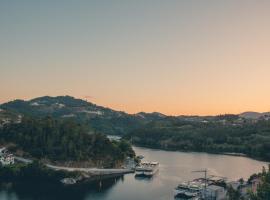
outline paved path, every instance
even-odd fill
[[[91,168],[77,168],[67,167],[57,166],[48,164],[44,164],[49,168],[54,170],[58,170],[71,171],[69,172],[75,171],[84,172],[93,174],[97,175],[101,175],[118,174],[124,174],[134,172],[130,169],[109,169]],[[28,159],[27,159],[20,157],[15,156],[14,159],[20,162],[26,163],[28,164],[33,162],[32,160]]]

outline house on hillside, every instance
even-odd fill
[[[0,157],[0,162],[2,166],[10,165],[15,163],[13,154],[6,154],[1,156]]]
[[[8,153],[7,149],[4,147],[0,149],[0,164],[3,166],[10,165],[15,163],[13,154]]]

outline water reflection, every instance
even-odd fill
[[[116,178],[112,178],[100,181],[97,181],[70,186],[64,186],[60,184],[45,183],[41,183],[37,184],[29,182],[22,182],[13,184],[1,185],[0,196],[0,200],[35,200],[46,200],[50,199],[51,200],[68,199],[85,200],[89,193],[93,193],[97,194],[99,193],[106,194],[106,191],[111,189],[115,184],[120,181],[124,181],[124,177],[122,176]]]
[[[154,177],[144,176],[140,176],[136,175],[134,176],[136,180],[150,182],[152,181]]]

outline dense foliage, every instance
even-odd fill
[[[89,165],[104,167],[111,167],[121,163],[126,156],[133,156],[134,153],[131,147],[124,141],[111,143],[104,135],[95,133],[90,134],[87,127],[72,120],[67,120],[63,121],[57,120],[48,117],[46,118],[37,119],[29,118],[23,118],[21,123],[5,125],[0,131],[0,139],[2,143],[14,143],[18,149],[20,149],[28,153],[33,157],[41,159],[48,159],[52,161],[88,161]]]
[[[260,120],[256,123],[249,121],[245,121],[235,125],[235,120],[233,117],[229,117],[226,122],[222,121],[209,121],[206,123],[193,121],[189,121],[173,118],[168,118],[164,120],[151,123],[144,127],[135,131],[132,133],[126,136],[126,138],[131,140],[134,144],[147,147],[171,150],[192,151],[200,151],[216,153],[243,153],[249,156],[261,159],[270,160],[270,121],[264,120]]]
[[[251,200],[269,200],[270,198],[270,164],[269,167],[267,171],[266,170],[264,167],[263,170],[258,176],[260,177],[261,181],[261,183],[259,185],[256,193],[252,193],[251,196]]]
[[[201,151],[217,153],[233,152],[234,153],[243,153],[255,158],[270,160],[270,117],[265,117],[261,113],[259,118],[249,117],[244,117],[255,114],[250,112],[240,115],[231,115],[209,116],[180,116],[170,117],[157,113],[139,113],[132,115],[96,105],[86,101],[68,96],[51,97],[45,96],[28,101],[16,100],[0,105],[0,108],[10,113],[16,113],[21,116],[40,117],[50,116],[55,119],[72,119],[78,123],[85,124],[87,128],[92,130],[92,132],[100,132],[106,134],[127,135],[126,138],[131,139],[134,144],[153,148],[159,148],[171,150],[192,151]],[[74,139],[68,134],[62,139],[57,132],[56,139],[53,143],[49,138],[48,142],[49,148],[37,149],[32,153],[41,157],[44,153],[51,158],[65,159],[67,153],[74,159],[83,159],[88,157],[76,147],[82,144],[73,142],[66,142]],[[24,138],[25,143],[21,141],[20,145],[27,148],[25,142],[33,142],[28,138]],[[91,141],[101,136],[93,134]],[[47,140],[47,136],[44,136],[41,141]],[[57,152],[60,147],[61,153]],[[36,145],[40,141],[35,141]],[[80,128],[76,126],[72,128]],[[48,153],[46,149],[50,149]],[[117,147],[117,144],[112,145]],[[64,126],[69,129],[67,125]],[[77,130],[75,132],[82,132]],[[105,144],[107,142],[100,142]],[[107,146],[110,148],[111,144]]]
[[[50,182],[54,182],[59,183],[59,179],[60,180],[66,177],[74,177],[78,176],[77,172],[73,172],[59,171],[52,170],[46,167],[40,163],[38,162],[34,162],[28,165],[24,164],[19,164],[7,166],[0,166],[0,178],[1,176],[0,183],[2,182],[6,183],[7,182],[30,181],[28,182],[35,181],[43,182],[45,181]]]

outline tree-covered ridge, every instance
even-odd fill
[[[127,138],[131,138],[135,144],[150,147],[175,150],[192,151],[202,151],[218,153],[230,152],[243,153],[256,158],[266,159],[270,159],[270,153],[269,126],[270,118],[269,113],[260,113],[248,112],[237,115],[230,114],[214,116],[167,116],[160,113],[146,113],[142,112],[135,114],[129,114],[100,106],[94,104],[83,100],[68,96],[64,96],[52,97],[46,96],[27,101],[17,100],[0,105],[1,113],[11,113],[19,119],[18,116],[28,116],[37,118],[49,116],[58,120],[71,119],[79,123],[84,124],[94,132],[102,133],[112,135],[128,135]],[[3,115],[2,120],[0,115],[0,123],[6,123],[9,117]]]
[[[0,131],[0,139],[2,143],[12,143],[16,145],[16,148],[22,150],[35,158],[44,159],[54,162],[64,161],[83,162],[87,162],[89,166],[110,167],[114,167],[123,161],[126,156],[133,156],[134,153],[131,147],[125,141],[117,142],[112,142],[103,135],[95,133],[90,133],[88,128],[85,126],[72,120],[58,120],[48,117],[44,118],[39,118],[35,119],[31,118],[23,118],[21,123],[13,124],[13,123],[5,125]]]
[[[65,119],[69,118],[76,120],[77,122],[84,123],[89,127],[97,131],[106,134],[118,135],[122,135],[127,133],[139,127],[146,122],[143,118],[128,114],[124,112],[112,110],[112,109],[99,106],[89,102],[69,96],[60,96],[56,97],[44,96],[27,101],[21,100],[16,100],[5,103],[0,105],[0,109],[1,109],[16,113],[21,115],[35,117],[43,117],[50,116],[57,119]]]
[[[142,146],[172,150],[208,152],[217,153],[228,153],[232,152],[237,153],[243,153],[255,158],[270,160],[270,121],[264,120],[260,120],[256,123],[248,121],[235,124],[232,116],[228,118],[225,125],[221,119],[221,123],[216,121],[204,123],[172,118],[168,118],[165,120],[153,122],[142,128],[135,131],[127,136],[125,137],[131,140],[134,144]],[[231,118],[232,122],[230,122],[230,118]]]

